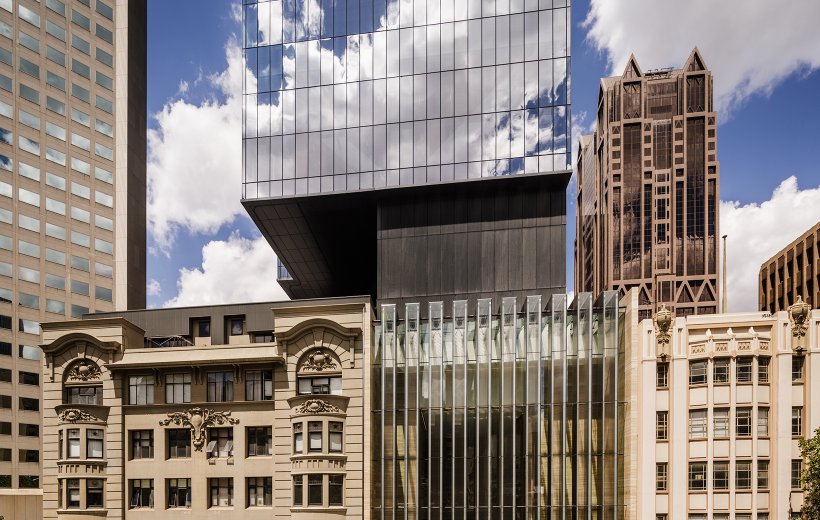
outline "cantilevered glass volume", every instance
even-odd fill
[[[569,106],[569,9],[567,0],[277,0],[256,2],[244,0],[244,54],[247,72],[244,84],[244,198],[249,199],[327,193],[446,182],[496,176],[569,170],[568,136]]]
[[[428,318],[420,319],[419,304],[407,304],[401,320],[394,305],[382,305],[380,326],[376,328],[373,355],[372,431],[373,435],[372,518],[398,519],[507,518],[527,519],[594,518],[624,518],[624,367],[623,318],[616,292],[607,292],[594,302],[590,294],[579,294],[568,310],[565,295],[554,295],[545,311],[539,295],[525,299],[478,300],[476,315],[468,315],[466,301],[455,301],[450,319],[438,303],[429,303]]]

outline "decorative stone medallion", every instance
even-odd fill
[[[319,348],[310,352],[303,363],[301,369],[303,371],[316,371],[316,372],[337,370],[337,366],[330,352],[327,349]]]
[[[68,380],[75,381],[82,381],[97,380],[100,378],[101,372],[98,366],[94,362],[84,359],[74,364],[73,364],[68,373]]]

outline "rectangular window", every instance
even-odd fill
[[[661,463],[656,463],[656,491],[666,491],[668,484],[668,463],[665,462]]]
[[[154,404],[154,391],[155,383],[153,375],[138,375],[129,377],[129,404],[139,405],[150,404]]]
[[[81,441],[80,436],[80,429],[72,428],[67,430],[67,458],[80,458],[80,445]]]
[[[249,477],[247,480],[247,507],[257,507],[272,506],[272,477]]]
[[[310,421],[308,424],[308,452],[323,452],[323,423],[319,421]]]
[[[332,474],[328,476],[328,506],[343,506],[344,486],[344,475],[336,475]]]
[[[17,425],[18,429],[18,432],[21,437],[40,437],[40,426],[36,424],[29,424],[21,423]]]
[[[706,490],[707,466],[705,462],[690,462],[688,470],[688,490]]]
[[[183,458],[191,458],[191,432],[189,428],[185,428],[183,429],[171,429],[167,430],[168,446],[168,459]]]
[[[735,482],[735,488],[744,490],[751,489],[752,473],[752,461],[736,461]]]
[[[268,370],[257,370],[246,372],[246,400],[251,401],[272,400],[272,371]]]
[[[750,437],[752,434],[752,408],[736,408],[736,437]]]
[[[694,410],[689,412],[689,439],[705,439],[707,436],[707,410]]]
[[[304,505],[304,475],[294,475],[293,478],[293,506],[295,507]]]
[[[208,443],[206,449],[207,458],[225,458],[233,456],[233,428],[208,428]]]
[[[293,423],[293,448],[294,454],[300,454],[304,453],[303,430],[303,422]]]
[[[323,506],[323,475],[310,474],[307,475],[308,483],[308,506]]]
[[[104,434],[102,429],[86,429],[86,458],[103,458],[103,436]]]
[[[328,424],[328,451],[331,453],[341,453],[343,450],[343,435],[344,423],[337,421],[330,421]]]
[[[792,407],[792,412],[791,429],[793,437],[801,437],[803,433],[802,424],[803,407]]]
[[[758,383],[769,383],[769,370],[770,358],[766,357],[758,357]]]
[[[800,489],[802,485],[801,481],[802,479],[802,459],[796,459],[791,461],[791,471],[790,475],[791,487],[793,489]]]
[[[765,407],[759,407],[758,410],[757,433],[758,437],[769,437],[769,408]]]
[[[208,402],[228,402],[233,400],[233,372],[224,371],[222,372],[209,372],[207,375],[207,398]]]
[[[729,461],[715,461],[713,464],[713,488],[716,490],[725,490],[729,489]]]
[[[769,488],[769,460],[758,460],[757,471],[757,486],[758,490],[765,490]]]
[[[804,362],[805,358],[801,356],[792,356],[792,382],[803,382]]]
[[[153,430],[133,430],[131,433],[131,459],[152,459],[154,455],[153,453],[154,445]]]
[[[80,479],[66,479],[66,507],[72,509],[80,507]]]
[[[753,357],[738,357],[736,360],[736,381],[739,383],[747,383],[752,382],[752,367]]]
[[[39,400],[35,398],[31,398],[19,397],[18,406],[18,411],[26,411],[39,412]]]
[[[730,359],[715,359],[713,363],[713,384],[727,384],[729,381],[729,367]]]
[[[298,392],[300,395],[309,394],[326,394],[341,395],[341,376],[335,377],[325,377],[303,378],[298,378]]]
[[[102,508],[104,504],[104,490],[103,479],[91,478],[86,480],[86,508]]]
[[[689,361],[689,384],[692,385],[707,384],[707,361]]]
[[[130,491],[131,495],[130,504],[130,509],[147,508],[154,508],[154,490],[153,479],[134,479],[129,481]]]
[[[669,364],[665,362],[658,362],[656,370],[656,388],[661,389],[668,388]]]
[[[191,508],[191,484],[190,479],[184,478],[186,479],[168,479],[168,485],[167,506],[169,509],[174,508]]]
[[[244,318],[240,317],[234,318],[229,318],[229,325],[230,335],[233,336],[244,335]]]
[[[165,378],[166,394],[166,403],[171,404],[191,403],[191,373],[176,373],[174,374],[167,374]]]
[[[668,411],[660,411],[656,413],[656,440],[666,440],[668,437]]]
[[[30,372],[22,371],[18,371],[18,380],[19,384],[26,385],[39,386],[39,374]]]
[[[258,456],[267,456],[272,455],[272,428],[268,426],[268,427],[263,426],[261,427],[247,427],[247,457]]]
[[[210,503],[209,507],[227,507],[233,505],[233,478],[209,478]]]

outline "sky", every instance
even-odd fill
[[[573,141],[592,130],[600,77],[622,73],[631,52],[643,70],[682,65],[696,45],[714,76],[718,119],[718,158],[720,162],[720,234],[728,234],[727,275],[729,312],[754,310],[757,304],[757,274],[761,263],[820,220],[820,167],[815,154],[820,141],[820,105],[815,96],[820,89],[820,34],[812,25],[820,16],[820,1],[803,0],[785,3],[699,0],[579,0],[572,4],[572,86]],[[276,282],[275,255],[241,208],[241,90],[242,66],[238,3],[227,0],[148,0],[148,307],[274,300],[287,298]],[[567,196],[567,287],[572,291],[572,247],[575,231],[575,183],[571,182]]]

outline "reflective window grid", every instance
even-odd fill
[[[623,317],[616,292],[606,292],[595,302],[589,293],[579,294],[568,310],[565,295],[555,295],[544,312],[540,296],[529,296],[522,313],[520,300],[504,297],[497,315],[490,299],[478,300],[476,316],[468,315],[466,301],[453,302],[453,318],[445,318],[441,303],[430,303],[428,318],[420,319],[419,304],[408,304],[400,320],[395,305],[382,305],[381,322],[376,328],[373,353],[372,496],[373,518],[622,518],[625,514],[623,486],[617,486],[624,473],[624,370]]]
[[[282,0],[245,2],[244,17],[244,199],[283,197],[446,182],[497,176],[570,170],[570,91],[569,87],[570,9],[568,0]]]

